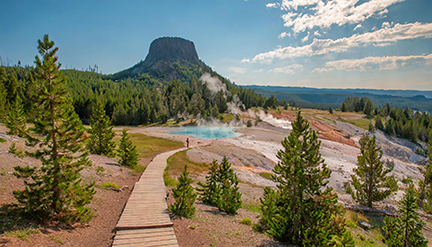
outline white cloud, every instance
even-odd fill
[[[245,68],[237,67],[232,67],[228,68],[228,71],[230,71],[240,74],[242,74],[246,72],[246,69]]]
[[[283,32],[277,36],[279,37],[277,38],[283,38],[287,36],[290,37],[291,35],[291,33]]]
[[[390,28],[391,26],[392,25],[388,22],[383,22],[382,27],[383,28]]]
[[[310,31],[309,33],[308,31],[308,34],[303,38],[301,40],[303,43],[309,40]]]
[[[307,45],[296,47],[291,46],[278,48],[274,50],[256,55],[253,59],[243,59],[242,62],[265,62],[269,63],[275,59],[283,59],[318,55],[322,55],[331,52],[339,53],[344,52],[353,47],[370,45],[379,46],[384,46],[389,45],[400,40],[407,40],[421,37],[428,38],[432,38],[432,23],[418,23],[400,24],[396,24],[390,28],[381,29],[376,31],[360,34],[355,34],[350,37],[346,37],[334,40],[330,39],[314,39],[312,43]]]
[[[265,5],[267,6],[265,7],[270,8],[277,8],[281,5],[278,3],[269,3]]]
[[[296,69],[304,67],[300,64],[294,64],[292,65],[287,66],[280,68],[276,68],[269,70],[269,72],[280,73],[291,74],[295,74],[295,71],[292,69]]]
[[[321,35],[317,29],[314,33],[314,36],[318,36],[321,37]]]
[[[263,69],[258,69],[260,70],[253,70],[254,73],[259,73],[263,71]]]
[[[427,64],[432,64],[432,54],[427,55],[422,55],[400,56],[369,57],[364,58],[360,59],[347,59],[327,62],[324,68],[316,68],[311,72],[327,72],[335,70],[356,71],[360,71],[362,72],[375,69],[382,70],[390,70],[399,69],[406,66],[410,65]]]
[[[321,1],[319,0],[283,0],[282,2],[281,9],[284,10],[288,10],[292,9],[297,10],[299,6],[303,6],[314,5]]]
[[[309,13],[298,15],[296,13],[290,12],[282,16],[285,23],[284,26],[291,27],[295,33],[302,32],[308,29],[313,29],[314,27],[327,28],[334,24],[341,26],[347,24],[353,24],[361,22],[375,15],[378,16],[383,16],[388,12],[387,7],[396,3],[404,1],[405,0],[371,0],[358,5],[359,0],[340,0],[328,1],[325,3],[321,0],[284,0],[280,8],[288,10],[293,9],[297,10],[298,6],[317,5],[314,7],[307,8],[314,13],[310,14]]]
[[[364,27],[360,24],[359,24],[352,30],[355,31],[358,29]]]

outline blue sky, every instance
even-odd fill
[[[15,64],[20,60],[23,65],[32,65],[37,51],[37,40],[47,33],[59,48],[58,57],[64,68],[84,69],[97,64],[102,73],[109,74],[131,67],[147,55],[150,43],[156,38],[164,36],[177,36],[193,41],[201,59],[219,73],[239,85],[264,85],[347,88],[411,89],[432,90],[432,1],[428,0],[271,0],[205,0],[188,1],[160,0],[156,1],[138,0],[86,1],[0,0],[0,55],[4,64]]]

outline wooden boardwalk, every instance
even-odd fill
[[[163,173],[166,166],[166,159],[175,153],[187,149],[185,148],[179,149],[159,154],[152,161],[148,166],[138,182],[136,182],[130,197],[115,228],[117,232],[112,246],[116,247],[123,246],[178,246],[177,240],[174,232],[167,208],[166,199],[166,189],[163,178]]]

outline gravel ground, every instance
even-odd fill
[[[189,137],[190,146],[194,148],[187,151],[188,158],[195,162],[210,162],[214,159],[220,161],[223,156],[227,156],[241,181],[240,190],[243,194],[242,199],[245,205],[259,205],[259,199],[262,195],[264,186],[276,186],[273,182],[261,176],[261,172],[270,172],[278,160],[276,156],[277,151],[282,149],[281,142],[289,134],[290,130],[275,127],[263,122],[252,128],[236,128],[243,135],[239,137],[215,140],[203,140]],[[258,221],[258,214],[241,208],[238,215],[232,216],[222,214],[215,208],[198,202],[195,218],[189,219],[173,218],[174,227],[180,246],[208,246],[212,244],[219,246],[282,246],[264,235],[256,232],[249,226],[238,223],[246,216],[254,222]],[[29,243],[9,236],[0,236],[0,245],[13,246],[55,246],[60,244],[53,240],[52,236],[60,238],[65,246],[109,246],[112,241],[112,232],[131,190],[117,192],[99,189],[91,206],[98,215],[86,226],[82,226],[71,229],[60,229],[48,226],[41,234],[34,234]],[[322,143],[320,151],[328,167],[333,170],[329,183],[339,195],[340,201],[347,204],[353,203],[350,196],[345,193],[345,183],[349,181],[352,170],[356,166],[359,149],[358,140],[365,131],[349,124],[336,121],[332,124],[321,122],[313,119],[310,126],[319,131]],[[378,145],[382,147],[384,154],[383,158],[395,161],[394,175],[400,180],[405,176],[411,176],[416,180],[423,179],[416,166],[423,158],[414,153],[415,147],[407,141],[388,137],[376,131]],[[29,164],[38,165],[36,161],[27,157],[20,159],[6,152],[12,142],[18,143],[18,149],[23,148],[24,140],[6,135],[4,126],[0,126],[0,138],[6,139],[7,143],[0,143],[0,197],[1,204],[13,202],[12,189],[23,187],[22,183],[11,174],[13,166]],[[133,176],[125,167],[121,170],[114,159],[94,155],[89,156],[93,163],[93,167],[82,172],[85,180],[95,180],[99,183],[110,181],[131,188],[139,176]],[[142,133],[150,136],[166,138],[186,142],[186,136],[168,134],[173,128],[151,127],[147,128],[130,128],[130,133]],[[400,199],[403,194],[401,189],[397,194],[379,204],[381,208],[395,209],[395,200]],[[193,180],[204,181],[206,174],[192,174]],[[105,169],[105,174],[97,174],[96,169],[99,165]],[[279,115],[291,121],[294,116]],[[150,160],[141,160],[141,164],[146,165]],[[169,203],[173,202],[170,194]]]
[[[35,233],[27,240],[22,240],[9,234],[0,234],[0,246],[107,246],[111,246],[114,233],[112,232],[117,222],[125,204],[135,183],[139,179],[139,174],[135,174],[127,168],[118,166],[115,159],[96,155],[90,155],[89,158],[93,163],[92,167],[87,168],[82,171],[83,182],[88,182],[95,181],[97,186],[93,201],[89,206],[96,215],[89,224],[81,225],[76,225],[67,227],[54,224],[40,226],[40,233]],[[0,203],[3,207],[5,204],[16,203],[12,191],[16,189],[22,189],[24,186],[22,179],[17,179],[13,174],[13,166],[40,166],[39,161],[29,157],[20,158],[7,152],[11,144],[15,142],[18,150],[28,149],[24,144],[24,139],[6,135],[6,128],[0,125],[0,138],[7,140],[6,143],[0,143]],[[126,188],[118,192],[99,188],[98,185],[107,182],[111,182]],[[147,165],[150,160],[140,160],[140,165]],[[96,168],[101,167],[98,173]]]

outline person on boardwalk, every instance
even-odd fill
[[[187,137],[186,142],[188,148],[189,146],[189,139]]]

